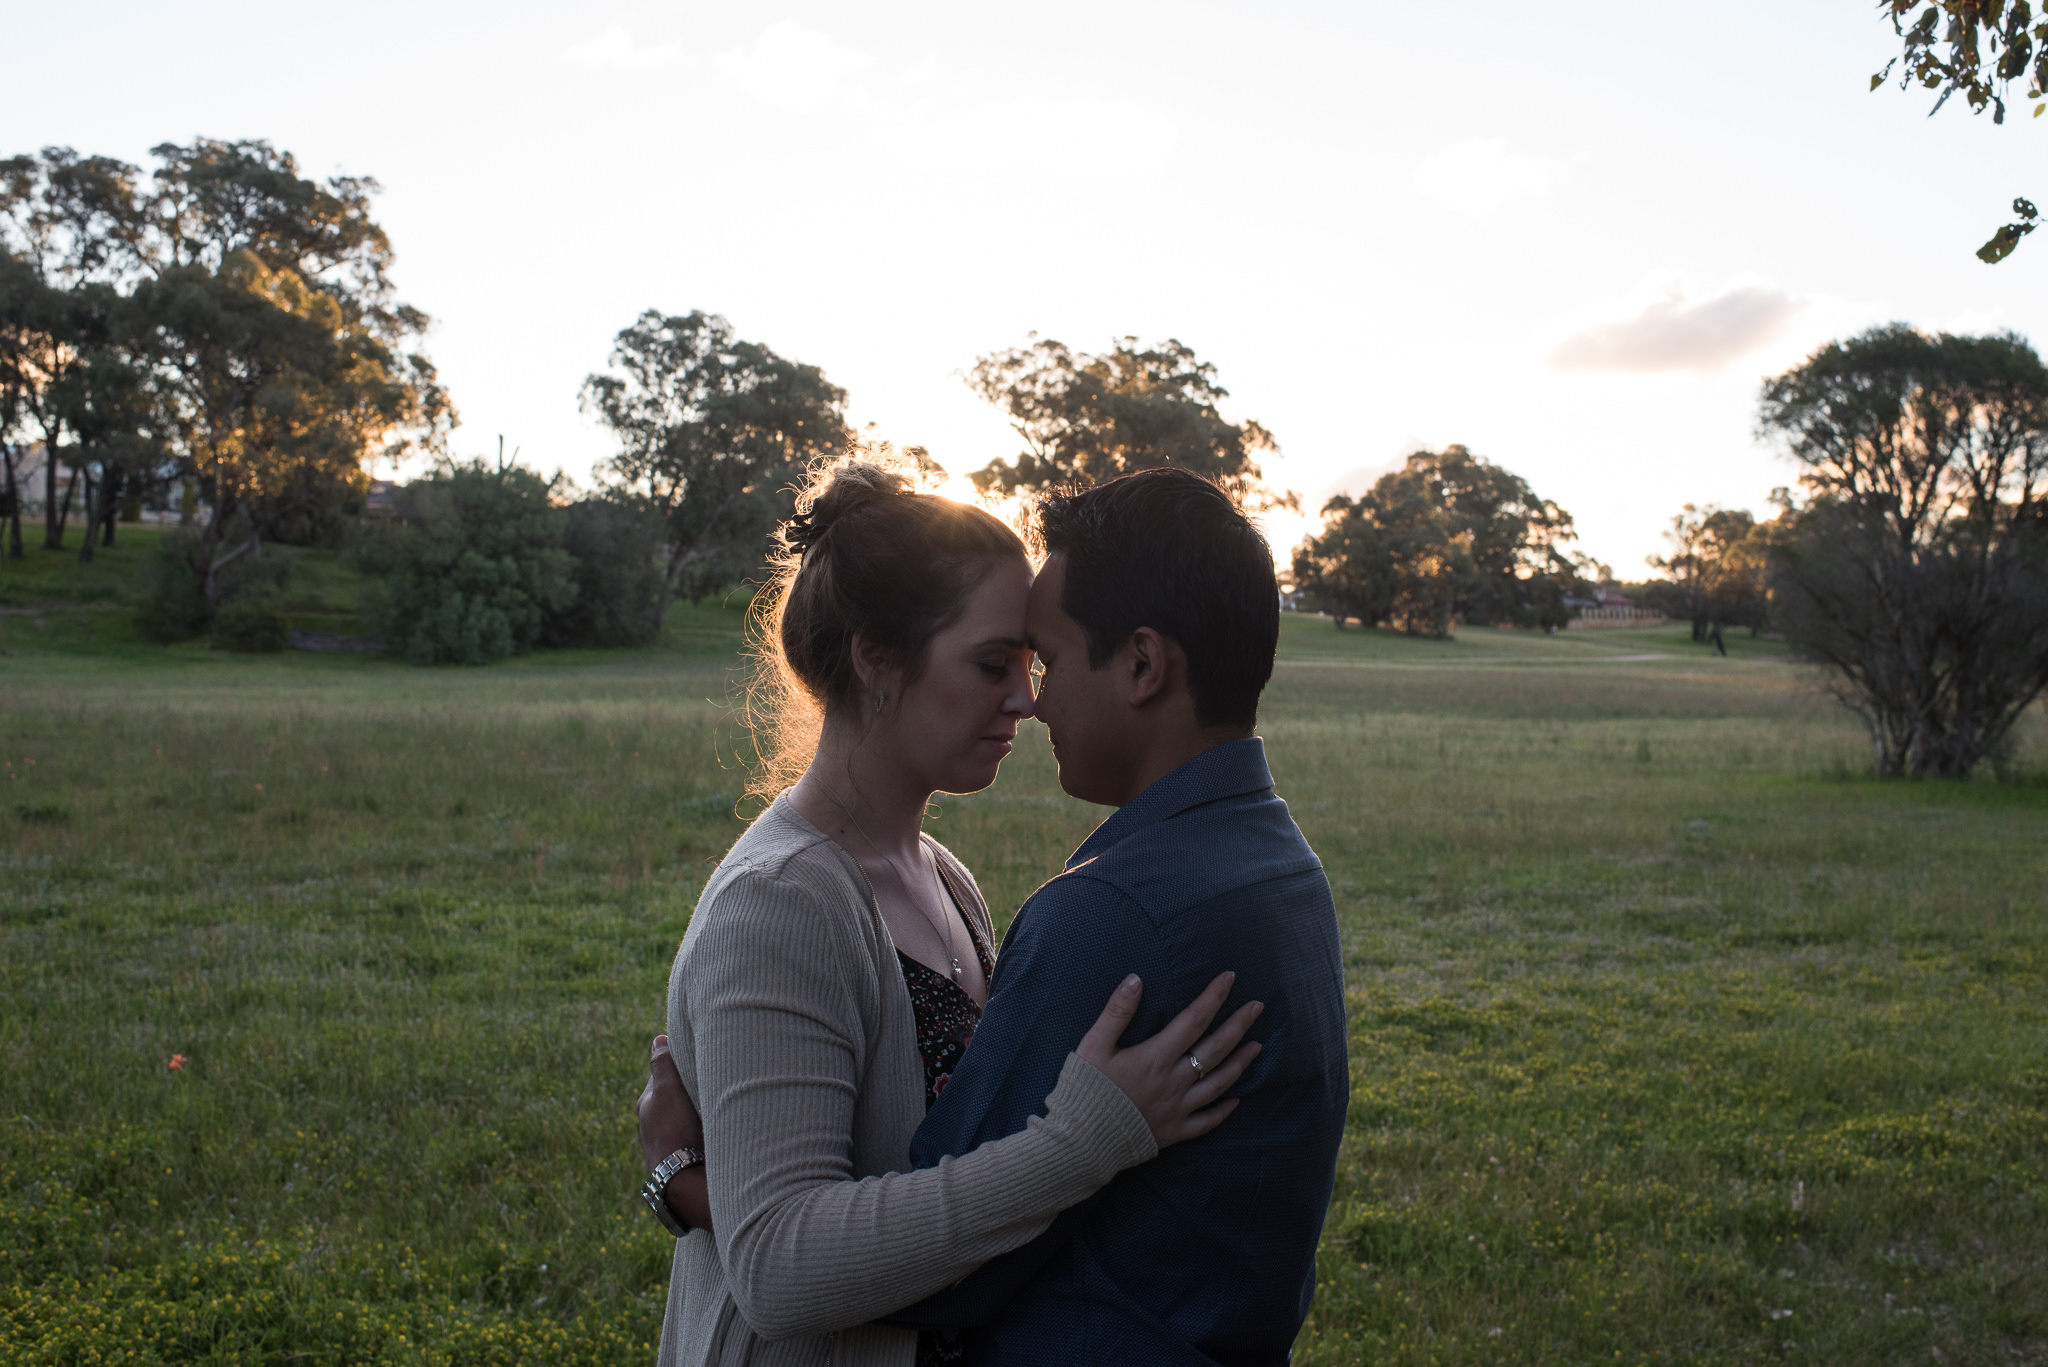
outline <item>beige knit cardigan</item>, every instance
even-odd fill
[[[896,950],[864,876],[849,855],[794,811],[785,794],[752,823],[707,883],[671,971],[667,1022],[675,1064],[704,1117],[708,1190],[716,1237],[699,1229],[677,1242],[662,1334],[660,1367],[840,1364],[911,1367],[916,1334],[868,1322],[950,1285],[990,1258],[1029,1242],[1060,1212],[1157,1151],[1137,1108],[1101,1073],[1070,1053],[1043,1116],[1020,1132],[923,1171],[907,1171],[909,1144],[926,1108],[913,1014]],[[988,913],[970,874],[927,835],[943,874],[985,944],[993,939]]]

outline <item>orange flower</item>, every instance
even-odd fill
[[[186,1061],[186,1056],[180,1053],[174,1053],[169,1060],[168,1066],[170,1070],[181,1070]]]

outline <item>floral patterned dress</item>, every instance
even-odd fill
[[[917,1043],[926,1078],[926,1105],[929,1110],[945,1089],[973,1037],[982,1015],[981,1009],[958,983],[898,950],[899,957],[914,1013]],[[915,1367],[948,1367],[965,1362],[964,1348],[957,1330],[920,1332]],[[994,971],[991,955],[969,925],[969,933],[986,979]]]

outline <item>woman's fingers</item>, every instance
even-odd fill
[[[1222,1025],[1187,1051],[1202,1061],[1206,1070],[1212,1071],[1240,1042],[1252,1024],[1263,1011],[1263,1002],[1253,1001],[1241,1007]]]
[[[1221,974],[1192,1002],[1164,1027],[1141,1046],[1157,1056],[1184,1057],[1220,1009],[1227,997],[1235,978],[1234,971]]]
[[[1097,1021],[1086,1034],[1076,1052],[1094,1067],[1101,1068],[1118,1052],[1118,1042],[1134,1017],[1142,997],[1142,981],[1134,974],[1126,977],[1111,995]]]
[[[1217,1104],[1195,1112],[1169,1124],[1157,1138],[1161,1148],[1195,1138],[1216,1128],[1236,1109],[1239,1103],[1238,1098],[1229,1098]]]
[[[1217,1100],[1235,1084],[1263,1049],[1257,1040],[1242,1045],[1220,1065],[1206,1065],[1206,1074],[1186,1092],[1185,1104],[1190,1111],[1197,1111]]]

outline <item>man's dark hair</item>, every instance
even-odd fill
[[[1177,642],[1187,654],[1189,684],[1201,726],[1252,726],[1261,690],[1271,676],[1279,629],[1278,588],[1270,549],[1260,532],[1217,485],[1183,469],[1157,468],[1134,473],[1076,495],[1046,497],[1037,503],[1037,524],[1046,552],[1062,556],[1066,573],[1061,608],[1087,630],[1090,667],[1099,669],[1137,629],[1149,626]]]

